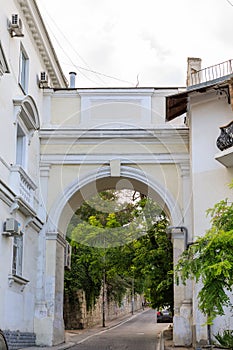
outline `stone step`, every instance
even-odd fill
[[[34,333],[27,332],[11,331],[7,330],[3,332],[5,336],[8,344],[9,350],[16,350],[22,348],[30,347],[35,346],[36,337]]]

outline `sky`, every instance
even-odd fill
[[[202,59],[202,68],[217,64],[233,58],[233,0],[108,0],[68,0],[64,1],[50,0],[37,0],[38,5],[66,78],[69,80],[69,72],[73,71],[77,73],[76,88],[107,87],[181,87],[186,86],[187,57],[198,57]]]

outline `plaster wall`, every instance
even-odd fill
[[[98,172],[101,166],[93,164],[84,164],[80,165],[64,165],[66,166],[53,165],[50,170],[50,173],[48,183],[48,199],[47,208],[49,213],[53,204],[63,194],[65,195],[67,189],[71,183],[73,183],[79,179],[83,179],[91,173]],[[180,170],[178,165],[172,164],[137,164],[133,165],[129,165],[132,169],[132,173],[134,168],[139,168],[144,174],[146,182],[148,177],[155,180],[161,187],[166,189],[175,199],[180,207],[184,207],[182,201],[183,197],[182,192],[183,192],[182,183],[180,177]],[[127,186],[132,187],[130,179],[124,183]],[[91,190],[90,186],[90,195],[92,195]],[[84,193],[88,196],[87,192]]]
[[[11,18],[11,14],[18,13],[20,18],[23,20],[23,14],[20,9],[16,5],[14,1],[4,1],[4,6],[2,6],[0,15],[1,27],[1,44],[5,55],[9,70],[9,72],[0,77],[0,113],[4,121],[0,130],[0,137],[2,145],[5,145],[1,149],[1,158],[5,161],[7,166],[10,166],[16,162],[16,150],[17,114],[13,102],[14,99],[24,98],[27,93],[31,95],[37,102],[38,114],[41,118],[43,97],[43,93],[41,89],[38,88],[37,79],[39,73],[45,69],[39,57],[38,53],[27,26],[23,22],[23,29],[24,37],[18,38],[11,38],[7,28],[7,20]],[[30,141],[29,158],[34,160],[27,163],[27,170],[37,184],[38,177],[37,177],[39,162],[39,143],[37,134],[36,132]],[[19,63],[20,51],[21,45],[25,50],[29,59],[28,89],[24,92],[18,83],[19,79]],[[3,179],[8,182],[10,173],[5,171]]]
[[[124,90],[94,89],[89,91],[78,89],[77,94],[73,91],[68,92],[60,91],[46,93],[48,111],[52,114],[47,114],[45,128],[40,131],[41,147],[41,166],[48,168],[47,175],[47,181],[43,182],[47,187],[46,194],[44,198],[49,218],[47,226],[47,237],[60,234],[65,237],[67,226],[72,216],[83,201],[102,190],[114,188],[126,188],[138,190],[156,200],[170,217],[173,224],[189,226],[191,221],[188,207],[190,203],[189,181],[189,163],[188,132],[183,125],[176,129],[161,123],[161,117],[164,112],[164,92],[159,93],[155,105],[160,110],[153,115],[153,122],[158,126],[152,125],[152,114],[151,110],[153,89]],[[61,319],[60,299],[61,285],[60,270],[59,265],[54,265],[55,256],[58,252],[58,237],[53,241],[47,238],[46,251],[46,267],[45,292],[46,300],[51,300],[51,316],[45,317],[51,330],[51,322],[59,323]],[[188,296],[182,285],[177,289],[176,298],[177,314],[176,312],[177,328],[183,327],[177,340],[178,345],[190,344],[190,327],[187,331],[187,313],[190,313],[191,305],[183,307],[183,299]],[[176,262],[184,247],[184,237],[174,237],[174,256]],[[57,330],[53,327],[52,333],[57,340],[62,331],[62,324],[58,324]],[[44,324],[38,322],[38,329],[43,333]],[[60,313],[54,313],[56,304]]]
[[[216,98],[216,96],[211,96],[209,101],[198,102],[194,103],[190,102],[192,105],[192,117],[190,131],[191,162],[192,174],[194,213],[194,237],[204,234],[209,225],[209,218],[206,217],[206,210],[214,206],[214,204],[222,199],[228,198],[233,199],[232,191],[229,191],[228,185],[232,179],[233,175],[233,169],[225,167],[215,160],[215,154],[219,152],[216,143],[217,138],[220,134],[219,127],[228,124],[232,119],[232,113],[231,108],[224,98]]]
[[[140,128],[145,128],[153,126],[160,127],[165,127],[165,121],[164,117],[165,111],[165,96],[176,92],[177,89],[167,88],[154,90],[153,88],[127,89],[119,89],[117,91],[112,89],[94,89],[60,90],[55,91],[52,96],[51,109],[51,117],[50,121],[51,125],[71,127],[78,124],[82,128],[109,128],[118,126],[134,128],[138,126]],[[181,118],[166,125],[170,127],[174,125],[184,127],[183,119]]]
[[[1,184],[0,213],[0,266],[5,268],[0,268],[0,327],[4,330],[24,332],[35,333],[34,325],[35,309],[36,309],[38,280],[44,272],[40,273],[38,268],[39,244],[39,232],[43,224],[37,210],[43,206],[39,201],[40,180],[39,175],[40,145],[38,132],[34,130],[28,130],[26,145],[28,149],[27,160],[24,167],[24,171],[28,180],[36,185],[34,201],[33,208],[23,200],[17,205],[17,195],[22,199],[21,193],[27,191],[25,183],[18,184],[13,175],[17,174],[20,179],[19,171],[14,170],[16,163],[16,145],[17,123],[22,106],[20,102],[28,98],[35,109],[36,116],[40,119],[38,125],[42,119],[44,94],[43,90],[38,87],[38,75],[43,71],[47,70],[39,52],[25,17],[25,13],[30,16],[27,11],[32,10],[31,25],[38,15],[35,11],[34,1],[25,2],[5,0],[1,2],[0,20],[1,44],[9,71],[0,76],[0,113],[1,117],[0,138],[1,142],[0,159],[0,180]],[[23,255],[22,276],[12,277],[13,238],[2,235],[5,218],[14,218],[20,223],[20,227],[23,233]],[[29,59],[28,87],[24,92],[19,83],[19,67],[20,47],[23,47]],[[11,37],[7,28],[7,20],[11,18],[12,14],[18,14],[23,23],[23,37]],[[39,24],[37,30],[44,35]],[[16,100],[20,103],[18,106],[14,105]],[[29,198],[31,188],[27,193]],[[45,43],[48,39],[44,37]],[[23,190],[20,186],[25,186]],[[18,190],[17,194],[14,189]]]
[[[74,125],[79,125],[81,117],[80,113],[81,109],[81,99],[76,91],[70,91],[69,94],[62,91],[58,91],[53,94],[51,101],[51,111],[50,120],[51,126],[55,125],[59,127],[74,127]]]
[[[224,96],[216,96],[216,93],[211,93],[204,97],[200,96],[191,98],[190,103],[191,107],[190,134],[191,161],[192,177],[193,199],[193,239],[204,234],[210,226],[210,217],[206,217],[206,210],[213,207],[216,203],[223,199],[228,198],[231,202],[233,199],[233,195],[228,186],[233,177],[233,168],[227,168],[215,160],[215,156],[219,151],[216,145],[216,141],[220,133],[219,127],[226,125],[232,120],[232,112],[231,107],[227,102]],[[197,295],[202,285],[197,284],[194,287],[193,301],[194,299],[193,312],[193,316],[196,338],[197,343],[208,343],[207,327],[202,325],[205,323],[205,318],[198,310],[198,306]],[[231,324],[231,313],[228,311],[225,316],[216,318],[212,328],[213,334],[217,329],[226,328],[226,324]]]

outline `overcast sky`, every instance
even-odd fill
[[[213,65],[233,58],[233,0],[108,0],[66,0],[61,2],[56,0],[37,0],[43,18],[53,43],[65,75],[69,80],[69,71],[77,72],[76,87],[134,87],[139,81],[139,87],[156,87],[185,86],[187,62],[187,57],[198,57],[202,59],[202,68]],[[102,74],[93,74],[92,70]]]

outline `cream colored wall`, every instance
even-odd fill
[[[155,89],[121,89],[115,90],[107,89],[99,91],[98,89],[81,89],[70,91],[59,90],[53,93],[51,105],[51,125],[67,126],[78,125],[82,127],[110,127],[117,123],[123,127],[127,125],[133,127],[165,126],[165,102],[165,96],[176,93],[177,89]],[[177,120],[166,125],[166,127],[170,127],[174,124],[180,126],[184,126],[183,119],[177,123]]]
[[[159,144],[153,143],[148,144],[143,141],[137,141],[136,139],[130,140],[132,139],[123,138],[118,140],[104,139],[100,141],[97,140],[89,141],[88,140],[84,142],[78,139],[66,142],[65,144],[57,142],[54,144],[43,144],[41,147],[41,152],[43,156],[47,154],[56,156],[69,155],[84,155],[86,158],[91,155],[105,155],[109,157],[104,160],[109,161],[115,155],[121,155],[123,159],[127,159],[127,154],[129,157],[138,154],[145,154],[150,157],[156,161],[156,154],[180,154],[187,153],[187,149],[186,145],[182,144],[170,144],[170,145],[162,143]]]
[[[41,142],[41,169],[43,169],[42,189],[48,215],[47,236],[56,236],[58,231],[64,239],[67,226],[72,216],[84,200],[104,189],[123,187],[138,190],[158,201],[162,207],[170,217],[173,225],[185,225],[192,221],[187,217],[186,205],[189,201],[188,185],[189,173],[188,132],[183,125],[179,125],[180,130],[164,123],[165,99],[166,89],[160,91],[152,89],[80,89],[67,91],[62,90],[50,91],[45,92],[46,101],[44,127],[40,132]],[[47,267],[46,274],[48,281],[45,288],[48,288],[48,299],[54,299],[60,310],[61,267],[54,265],[55,252],[60,253],[54,237],[54,241],[47,241]],[[179,240],[175,239],[174,250],[176,256],[184,247],[184,237]],[[184,292],[181,287],[177,296],[177,304],[181,306]],[[51,294],[48,287],[52,278],[56,281],[52,288]],[[59,321],[59,315],[53,314],[54,320]],[[171,88],[167,93],[175,93]]]
[[[68,96],[69,97],[65,97],[65,93],[58,92],[53,95],[53,96],[51,100],[51,124],[56,126],[63,127],[72,126],[72,127],[76,126],[80,124],[80,120],[81,102],[79,95],[75,92],[70,92]]]
[[[48,205],[47,207],[49,212],[59,196],[66,193],[66,189],[78,178],[76,177],[83,179],[91,173],[98,172],[99,167],[93,164],[88,165],[70,165],[60,166],[56,165],[51,167],[48,185]],[[144,164],[138,164],[134,166],[130,165],[132,168],[137,167],[145,173],[145,181],[147,181],[146,176],[148,176],[153,179],[156,183],[160,184],[162,188],[166,188],[178,202],[180,207],[183,207],[182,200],[182,183],[180,177],[180,170],[178,166],[169,164],[162,165]]]

